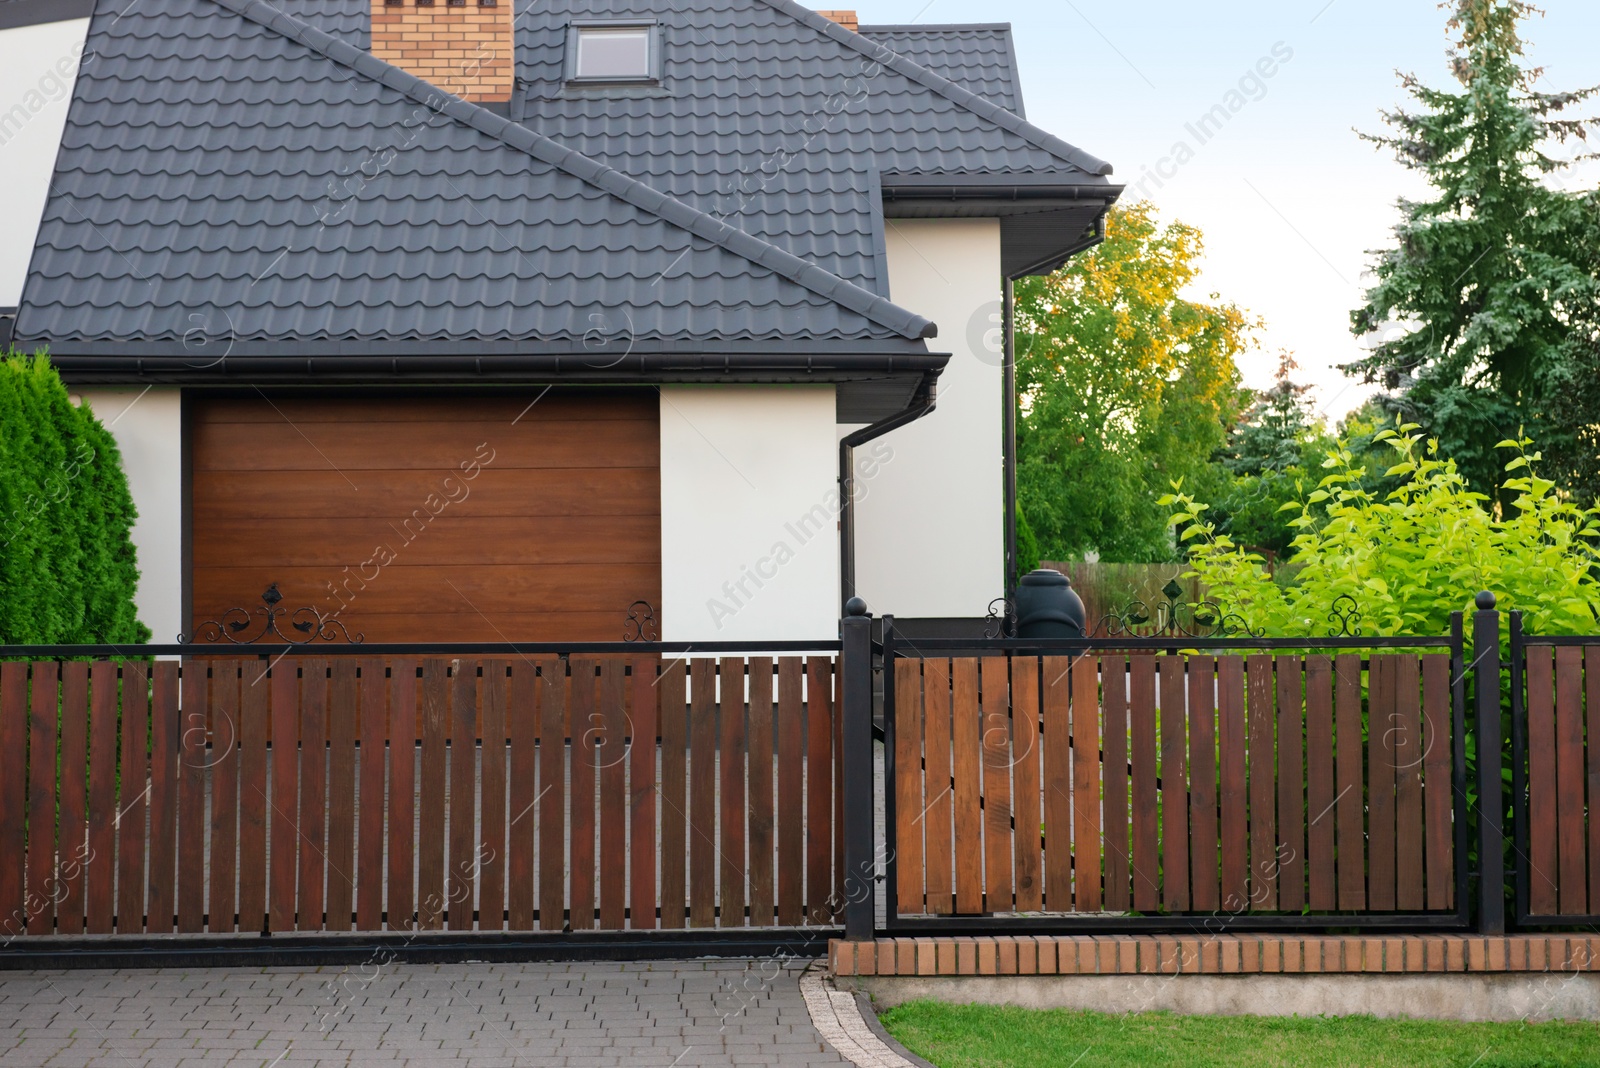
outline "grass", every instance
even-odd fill
[[[1091,1012],[913,1002],[884,1012],[882,1022],[903,1045],[941,1068],[1095,1068],[1114,1065],[1156,1065],[1189,1068],[1252,1068],[1258,1066],[1349,1066],[1353,1068],[1435,1068],[1553,1068],[1557,1066],[1600,1065],[1600,1023],[1474,1023],[1346,1017],[1183,1016],[1162,1012],[1119,1015]]]

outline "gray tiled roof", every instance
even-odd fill
[[[866,288],[887,292],[875,243],[883,225],[875,216],[877,174],[890,173],[1052,174],[1063,184],[1104,185],[1109,166],[947,78],[788,0],[697,0],[683,4],[647,4],[637,0],[523,0],[518,17],[518,59],[524,94],[518,115],[558,140]],[[563,64],[567,24],[574,18],[635,18],[654,17],[663,36],[663,88],[658,91],[575,91],[565,88]]]
[[[902,25],[861,25],[858,32],[869,40],[880,43],[965,89],[1020,116],[1025,116],[1009,23],[990,24]]]
[[[97,57],[78,81],[16,328],[19,339],[180,341],[191,335],[265,341],[504,339],[580,340],[597,327],[647,340],[904,339],[928,335],[931,324],[867,290],[639,183],[535,131],[449,96],[260,0],[143,0],[134,6],[102,2],[89,30],[88,50]]]

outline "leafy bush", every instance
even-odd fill
[[[136,514],[115,442],[87,406],[76,407],[43,353],[28,357],[12,352],[0,358],[0,643],[132,643],[149,641],[150,631],[137,620],[133,599],[138,573],[130,531]]]
[[[1383,474],[1398,484],[1381,499],[1370,489],[1367,469],[1348,437],[1340,440],[1321,464],[1326,472],[1315,491],[1283,508],[1294,513],[1296,576],[1292,585],[1274,584],[1258,555],[1245,551],[1206,518],[1207,505],[1180,491],[1163,498],[1188,543],[1191,566],[1217,602],[1271,636],[1321,636],[1330,632],[1330,614],[1341,594],[1357,601],[1365,635],[1446,634],[1451,612],[1468,609],[1476,591],[1493,590],[1502,609],[1522,609],[1527,630],[1538,634],[1593,633],[1600,610],[1600,584],[1594,575],[1600,511],[1580,508],[1555,493],[1555,484],[1534,472],[1540,457],[1527,437],[1498,443],[1515,455],[1505,464],[1508,510],[1498,515],[1485,495],[1471,491],[1453,461],[1440,456],[1437,440],[1423,441],[1416,424],[1399,424],[1371,438],[1392,448],[1396,462]]]

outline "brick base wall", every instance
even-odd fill
[[[1183,974],[1509,972],[1600,972],[1600,935],[1522,935],[1499,937],[1420,935],[1373,937],[1249,935],[1190,936],[1109,936],[880,939],[874,942],[830,941],[828,959],[830,970],[837,976],[930,976],[1096,974]]]

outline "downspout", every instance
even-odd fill
[[[933,411],[936,405],[936,372],[924,373],[908,406],[902,410],[852,433],[841,439],[839,449],[839,472],[840,502],[839,523],[841,592],[840,609],[842,618],[844,604],[856,595],[853,452],[854,448],[917,420]]]
[[[1018,575],[1017,491],[1016,476],[1017,459],[1016,384],[1014,340],[1014,281],[1008,277],[1003,280],[1003,438],[1002,447],[1005,555],[1004,591],[1007,598],[1014,598]]]

